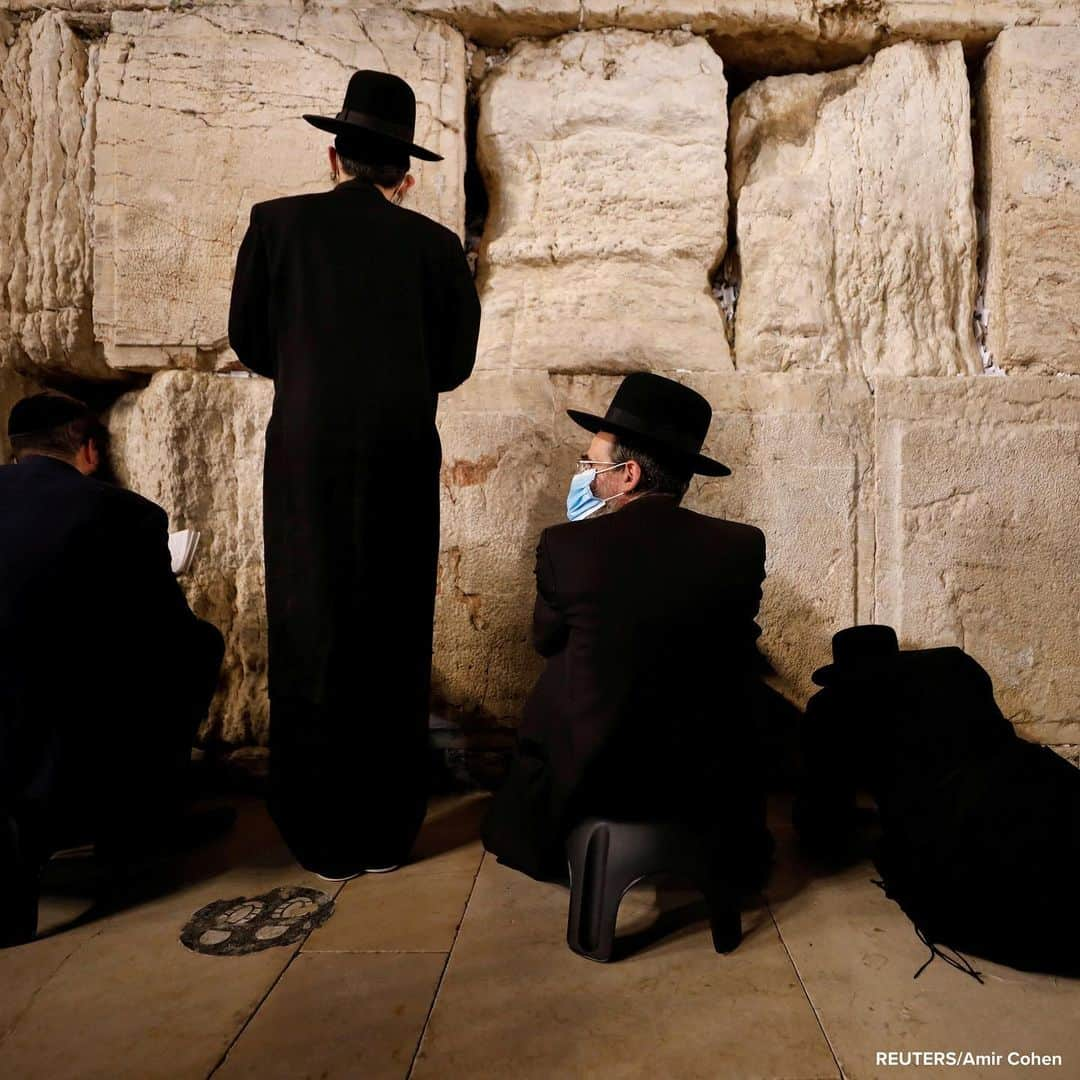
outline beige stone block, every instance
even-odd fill
[[[459,28],[466,36],[485,45],[501,48],[514,39],[522,37],[541,38],[554,36],[578,28],[582,9],[581,0],[409,0],[409,9],[444,20]]]
[[[541,529],[563,518],[565,493],[557,478],[571,467],[572,451],[555,443],[553,433],[554,400],[549,379],[543,373],[482,371],[441,401],[438,422],[443,446],[440,555],[436,613],[433,685],[436,711],[473,730],[516,723],[528,691],[543,665],[531,647],[530,629],[534,595],[535,548]]]
[[[566,35],[550,43],[521,41],[481,84],[477,152],[491,203],[479,260],[483,310],[478,367],[550,370],[731,370],[722,312],[711,294],[710,275],[725,251],[727,210],[725,178],[726,86],[721,61],[703,40],[688,34],[649,35],[617,30]]]
[[[987,343],[994,361],[1006,371],[1046,374],[1080,371],[1080,184],[1080,29],[1019,28],[1006,31],[996,40],[985,65],[985,75],[978,95],[985,215],[985,304],[987,312]]]
[[[683,379],[711,401],[713,422],[703,452],[730,466],[733,475],[722,478],[695,477],[683,503],[688,509],[757,526],[766,535],[766,577],[758,623],[762,630],[759,646],[776,671],[775,687],[801,706],[815,689],[809,674],[829,659],[833,632],[869,618],[872,610],[874,542],[873,503],[873,399],[862,379],[849,376],[788,374],[694,376]],[[591,437],[561,412],[568,406],[603,415],[620,380],[573,377],[555,379],[559,439],[579,454]]]
[[[988,670],[1001,708],[1025,737],[1052,744],[1080,743],[1080,571],[1076,557],[1076,539],[1080,526],[1080,379],[1029,376],[1009,378],[884,380],[878,389],[876,438],[878,485],[876,619],[895,626],[903,647],[961,646]]]
[[[736,201],[741,287],[735,321],[735,352],[740,370],[820,369],[875,374],[939,375],[982,371],[974,335],[976,237],[968,82],[960,46],[903,44],[883,50],[860,66],[820,75],[795,75],[764,79],[739,96],[732,108],[730,147],[732,197]]]
[[[1080,10],[1069,0],[876,0],[581,0],[409,0],[409,7],[449,21],[482,45],[501,47],[514,37],[549,37],[569,30],[617,27],[652,32],[683,28],[706,36],[725,59],[744,69],[770,73],[812,70],[856,62],[883,45],[908,38],[935,42],[960,41],[972,56],[1005,27],[1013,25],[1075,25],[1080,23]],[[106,0],[70,0],[83,3],[102,3]]]
[[[409,81],[418,95],[417,140],[445,155],[441,163],[414,163],[418,184],[412,206],[462,233],[464,218],[465,41],[449,26],[387,7],[250,5],[221,5],[172,12],[116,12],[102,55],[96,190],[94,323],[111,364],[118,367],[215,366],[236,358],[227,347],[227,313],[236,252],[248,223],[251,204],[275,196],[325,190],[330,186],[326,149],[333,137],[303,122],[303,113],[336,114],[355,68],[391,69]]]
[[[90,239],[93,192],[93,153],[99,48],[78,36],[61,13],[46,13],[35,21],[16,24],[0,21],[0,317],[0,361],[30,372],[72,373],[92,378],[110,374],[94,346],[91,321],[92,264]]]
[[[226,653],[218,692],[202,737],[236,744],[265,741],[267,731],[265,598],[262,535],[262,469],[265,428],[272,404],[273,384],[261,378],[233,377],[197,372],[161,372],[153,378],[147,388],[121,397],[108,416],[115,465],[120,482],[162,506],[168,512],[171,530],[196,529],[202,534],[191,571],[180,579],[194,611],[218,627],[226,640]]]
[[[706,923],[683,910],[699,898],[646,886],[625,896],[620,911],[620,932],[648,931],[662,911],[682,929],[614,964],[596,964],[574,954],[566,947],[567,889],[535,881],[498,864],[490,854],[484,860],[411,1075],[420,1080],[511,1076],[526,1079],[615,1077],[677,1077],[681,1080],[764,1077],[813,1078],[838,1077],[838,1070],[766,908],[743,912],[744,940],[735,953],[716,955]],[[747,1038],[747,1032],[768,1032],[768,1038]]]
[[[235,957],[210,956],[189,951],[177,941],[181,929],[194,912],[217,899],[259,896],[278,886],[297,885],[334,894],[338,888],[301,869],[292,859],[260,801],[242,801],[237,824],[227,836],[181,859],[144,867],[124,891],[116,884],[110,897],[119,910],[101,909],[87,926],[61,930],[57,937],[0,952],[0,974],[8,991],[7,971],[39,963],[39,983],[0,1045],[0,1075],[28,1080],[112,1080],[134,1076],[144,1080],[174,1080],[209,1076],[300,948],[295,944]],[[51,942],[70,940],[73,950],[57,969]]]
[[[438,953],[390,953],[382,954],[330,953],[299,956],[233,1047],[216,1074],[224,1080],[241,1077],[290,1080],[300,1077],[362,1077],[366,1080],[401,1080],[409,1075],[409,1068],[439,984],[447,957]]]

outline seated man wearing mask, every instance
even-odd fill
[[[165,511],[150,501],[92,477],[100,466],[104,429],[82,402],[50,392],[21,400],[11,409],[8,431],[16,464],[0,467],[0,875],[5,884],[0,905],[0,945],[21,943],[35,936],[40,872],[51,853],[62,847],[94,841],[122,859],[141,852],[175,823],[193,739],[213,695],[223,654],[223,640],[216,628],[194,617],[172,573]]]
[[[565,839],[574,825],[589,815],[624,820],[680,821],[701,830],[711,841],[732,881],[752,888],[764,883],[773,847],[765,822],[762,772],[753,713],[758,608],[764,575],[765,541],[760,530],[679,507],[693,473],[723,477],[731,470],[699,454],[712,417],[707,399],[681,384],[646,372],[626,376],[604,418],[570,410],[569,417],[594,435],[571,482],[567,505],[570,523],[545,529],[537,547],[534,645],[549,662],[527,701],[510,772],[485,823],[484,844],[503,862],[540,880],[566,877]]]

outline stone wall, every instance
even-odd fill
[[[326,137],[298,118],[303,111],[336,112],[350,70],[368,65],[401,73],[418,91],[418,138],[447,159],[418,165],[415,206],[457,230],[474,254],[484,316],[476,375],[441,403],[443,513],[432,722],[436,742],[463,770],[485,774],[506,748],[539,663],[528,642],[537,533],[561,518],[568,474],[587,437],[564,416],[568,405],[602,412],[623,372],[657,369],[700,389],[715,408],[707,451],[733,466],[731,478],[694,480],[687,505],[761,526],[770,546],[761,623],[777,690],[802,706],[836,629],[858,622],[891,621],[906,647],[961,644],[986,666],[1017,729],[1075,759],[1080,736],[1080,573],[1073,553],[1080,528],[1080,80],[1080,11],[1073,2],[906,0],[485,0],[182,2],[159,0],[0,1],[0,405],[38,384],[115,382],[125,392],[110,413],[120,478],[167,508],[174,526],[202,529],[205,541],[185,586],[197,610],[223,627],[229,656],[205,738],[238,745],[266,739],[260,502],[262,437],[273,388],[262,379],[230,377],[226,319],[233,260],[253,201],[327,186]]]

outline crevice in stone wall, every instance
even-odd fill
[[[727,159],[726,167],[729,190],[725,251],[724,257],[717,262],[710,271],[709,278],[711,293],[720,310],[734,366],[738,366],[734,348],[735,342],[735,320],[741,281],[741,270],[738,250],[736,201],[730,187],[731,161]],[[724,72],[727,88],[728,119],[730,124],[731,107],[734,100],[761,77],[754,71],[724,59]]]
[[[477,275],[478,261],[489,209],[489,198],[486,183],[479,166],[477,150],[477,134],[479,119],[479,98],[480,88],[489,68],[489,53],[469,43],[468,72],[465,125],[466,137],[466,163],[464,179],[465,211],[465,251],[473,276]]]
[[[972,315],[975,337],[981,357],[984,373],[992,375],[1006,374],[997,365],[988,345],[988,328],[991,315],[985,304],[988,248],[989,180],[984,153],[985,147],[984,119],[981,108],[985,63],[992,45],[992,41],[976,53],[965,57],[970,91],[971,113],[971,135],[974,176],[974,200],[976,224],[976,243],[977,297]]]

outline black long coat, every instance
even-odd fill
[[[266,438],[264,505],[271,699],[331,705],[351,696],[373,707],[426,717],[439,520],[438,480],[441,452],[435,421],[438,394],[458,386],[472,371],[479,324],[479,303],[461,244],[453,232],[417,212],[393,205],[373,185],[352,179],[327,192],[275,199],[255,205],[238,255],[229,321],[230,344],[246,367],[275,381],[275,400]]]
[[[140,496],[80,474],[71,464],[43,456],[27,456],[21,464],[0,467],[0,805],[46,819],[58,828],[78,827],[91,840],[101,827],[135,823],[172,794],[214,690],[223,650],[221,634],[192,613],[171,570],[165,511]]]
[[[1071,917],[1080,901],[1080,771],[1045,747],[1022,740],[996,705],[991,678],[977,662],[957,647],[902,651],[894,669],[874,677],[840,681],[818,692],[808,703],[802,736],[808,778],[795,807],[795,822],[804,839],[821,851],[851,849],[856,788],[865,788],[876,801],[881,821],[881,842],[875,858],[889,896],[898,902],[927,939],[1023,968],[1080,972],[1080,939]]]
[[[514,761],[485,824],[484,844],[504,862],[540,879],[565,872],[564,840],[575,821],[592,814],[619,818],[684,820],[715,836],[737,866],[754,878],[767,863],[771,845],[766,828],[752,695],[765,550],[764,535],[754,527],[708,517],[680,507],[671,495],[645,495],[613,513],[544,530],[537,549],[534,644],[548,662],[526,704]]]

